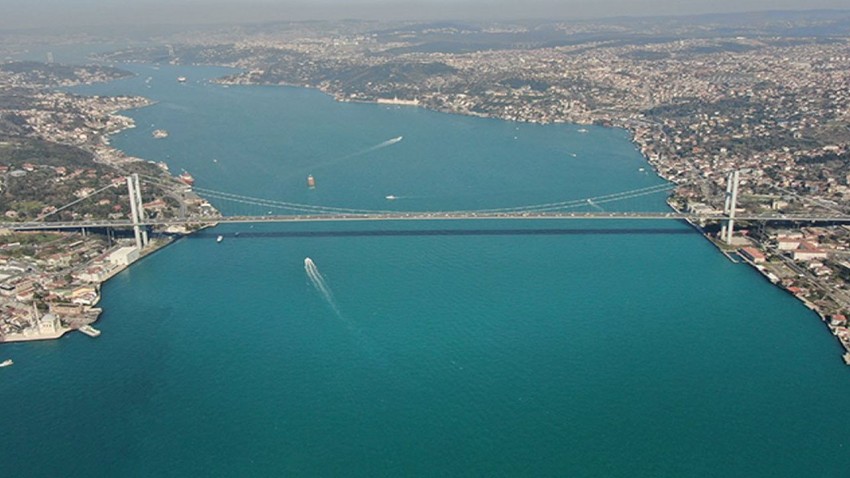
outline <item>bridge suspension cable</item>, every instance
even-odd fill
[[[205,196],[214,197],[219,199],[261,206],[278,208],[301,212],[325,214],[360,214],[383,213],[392,213],[397,211],[348,208],[305,204],[259,198],[195,187],[194,190]]]
[[[44,219],[75,205],[94,196],[107,189],[115,187],[115,184],[110,184],[87,195],[83,197],[45,214],[43,214],[35,218],[34,221],[36,222],[44,220]]]
[[[628,199],[668,191],[673,189],[678,186],[668,183],[658,185],[627,191],[586,198],[550,203],[531,205],[513,207],[475,210],[470,212],[485,213],[524,212],[540,212],[574,208],[591,204],[589,203],[599,204]]]
[[[672,190],[677,186],[670,183],[666,183],[637,189],[587,198],[556,202],[512,207],[450,211],[487,214],[502,213],[543,212],[575,208],[590,205],[596,205],[644,196]],[[312,214],[394,214],[400,211],[388,210],[380,210],[313,205],[260,198],[196,187],[194,190],[206,197],[245,204],[290,210],[291,211]]]

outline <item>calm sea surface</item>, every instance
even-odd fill
[[[58,341],[0,346],[0,359],[12,357],[16,365],[0,371],[1,475],[37,477],[264,476],[811,476],[840,477],[850,471],[850,370],[840,361],[840,348],[815,315],[746,266],[732,264],[683,224],[650,222],[468,222],[226,226],[182,240],[133,266],[105,285],[97,340],[75,333]],[[115,137],[112,143],[133,155],[170,164],[172,172],[191,171],[200,187],[281,201],[370,209],[439,210],[506,207],[585,198],[661,184],[622,130],[519,124],[396,107],[339,103],[313,90],[271,87],[226,87],[207,83],[224,69],[133,66],[136,78],[77,90],[86,94],[136,94],[158,100],[158,105],[130,112],[138,126]],[[662,194],[615,203],[585,204],[579,209],[665,210]],[[225,214],[266,214],[270,208],[213,200]],[[171,136],[155,141],[150,132],[165,128]],[[317,178],[316,190],[306,188],[307,173]]]

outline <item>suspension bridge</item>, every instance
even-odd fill
[[[232,215],[210,214],[190,214],[167,218],[149,217],[144,213],[138,176],[127,177],[127,183],[131,206],[131,217],[124,219],[92,219],[68,221],[44,221],[49,217],[95,195],[106,188],[54,210],[32,221],[16,222],[0,222],[0,229],[19,231],[98,228],[135,228],[139,242],[147,243],[145,227],[158,227],[245,223],[290,223],[408,221],[508,220],[685,220],[697,223],[719,221],[729,226],[724,233],[731,237],[731,225],[734,221],[789,222],[827,222],[850,225],[850,214],[830,209],[827,213],[785,214],[736,214],[737,174],[730,177],[724,212],[630,211],[605,211],[601,205],[657,194],[667,193],[678,186],[668,183],[592,197],[531,205],[488,209],[441,211],[374,210],[299,203],[261,198],[197,187],[192,190],[207,199],[246,205],[268,211],[264,214],[240,214]],[[579,210],[588,207],[594,210]]]

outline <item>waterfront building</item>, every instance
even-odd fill
[[[117,266],[127,266],[139,259],[139,249],[135,247],[127,247],[122,247],[111,253],[107,258],[108,262]]]
[[[766,261],[766,256],[762,252],[757,249],[753,247],[743,247],[740,252],[743,256],[752,262],[756,264],[763,263]]]

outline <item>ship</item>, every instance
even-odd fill
[[[588,130],[584,128],[581,128],[577,130],[578,133],[582,133],[583,134],[588,133]]]
[[[223,241],[223,237],[222,235],[218,235],[216,239],[217,244],[218,243],[221,243]]]
[[[308,175],[307,178],[307,186],[311,189],[315,189],[316,185],[316,182],[313,176],[312,175]]]
[[[178,178],[180,181],[190,186],[192,186],[193,185],[195,181],[193,177],[188,172],[184,171]]]
[[[398,197],[394,195],[388,195],[384,197],[386,198],[384,199],[389,200],[394,200],[398,199]]]
[[[161,129],[157,129],[152,132],[152,136],[157,139],[167,138],[169,134],[167,130]]]
[[[14,362],[10,359],[8,359],[0,363],[0,367],[7,367],[13,365]]]
[[[178,82],[181,83],[185,83],[187,80],[187,78],[183,76],[179,76],[177,79]]]

